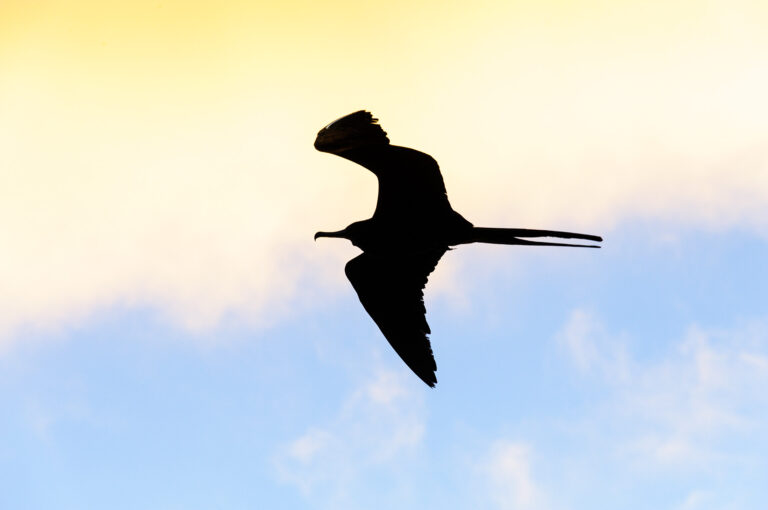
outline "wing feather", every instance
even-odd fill
[[[336,120],[320,130],[315,141],[315,148],[324,152],[332,153],[361,165],[375,174],[379,182],[379,193],[374,217],[394,221],[406,219],[410,221],[418,220],[428,222],[435,217],[445,216],[453,212],[448,199],[443,178],[437,162],[428,154],[406,147],[391,145],[385,132],[370,112],[361,110]]]
[[[374,218],[407,218],[412,221],[416,218],[426,221],[447,215],[453,212],[448,199],[445,184],[438,163],[429,155],[407,147],[387,146],[371,150],[371,166],[375,168],[379,183],[379,188],[376,208],[374,214]]]
[[[390,344],[411,370],[432,388],[437,382],[435,375],[436,365],[428,336],[430,329],[426,320],[426,311],[423,299],[423,290],[431,273],[446,250],[437,249],[408,255],[376,256],[364,253],[349,261],[345,268],[346,274],[365,309],[377,325]]]

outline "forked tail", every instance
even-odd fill
[[[559,231],[507,228],[494,228],[474,227],[472,230],[472,237],[470,242],[476,242],[511,245],[559,246],[574,247],[601,248],[599,246],[593,245],[530,241],[525,239],[520,239],[520,237],[550,237],[572,239],[580,239],[598,242],[602,241],[601,236]]]

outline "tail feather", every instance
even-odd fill
[[[551,237],[571,239],[583,239],[598,242],[602,241],[602,237],[593,235],[559,231],[506,228],[496,228],[474,227],[472,231],[472,242],[478,242],[496,244],[519,245],[556,246],[600,248],[601,247],[596,245],[574,244],[531,241],[523,239],[519,239],[519,237]]]

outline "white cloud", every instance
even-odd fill
[[[354,48],[364,55],[411,54],[411,58],[357,61],[357,66],[337,58],[318,68],[318,53],[294,51],[286,62],[263,56],[264,35],[253,41],[243,34],[261,32],[244,22],[214,41],[209,32],[195,35],[196,44],[216,47],[222,57],[191,61],[174,74],[179,58],[146,62],[125,57],[107,68],[72,57],[74,42],[30,16],[30,37],[20,25],[4,53],[0,103],[0,346],[22,327],[54,327],[78,323],[100,309],[118,306],[151,307],[187,328],[207,328],[226,315],[258,325],[289,314],[293,307],[346,285],[341,266],[355,251],[338,243],[311,244],[313,231],[340,227],[369,215],[375,202],[375,181],[366,171],[312,150],[313,133],[329,120],[361,106],[373,109],[394,142],[431,152],[440,163],[455,208],[479,224],[594,230],[599,233],[623,221],[637,218],[722,229],[737,226],[764,234],[768,231],[768,148],[765,136],[768,43],[758,5],[747,1],[699,5],[638,2],[555,19],[509,2],[459,15],[451,9],[438,10],[447,23],[421,23],[434,9],[419,10],[407,32],[393,10],[395,39],[374,39]],[[130,52],[132,39],[112,41]],[[453,27],[446,32],[429,32],[427,27]],[[336,40],[327,50],[351,46]]]
[[[607,377],[619,380],[624,380],[628,377],[629,363],[625,347],[625,339],[620,335],[609,335],[599,320],[591,313],[582,309],[575,309],[571,313],[565,325],[558,334],[558,341],[565,349],[578,370],[584,373],[596,371]]]
[[[582,373],[604,381],[609,392],[609,399],[599,418],[612,428],[619,441],[615,446],[621,455],[628,455],[642,465],[688,470],[738,461],[740,455],[749,456],[750,452],[732,444],[734,439],[757,438],[768,433],[768,398],[762,390],[768,383],[768,330],[764,322],[758,321],[727,330],[706,330],[693,325],[662,359],[643,361],[626,356],[619,362],[625,366],[622,378],[611,377],[609,370],[600,368],[616,363],[615,349],[611,347],[611,335],[606,334],[596,343],[586,331],[605,331],[598,318],[576,309],[572,314],[559,337],[565,340],[574,366]],[[621,346],[628,341],[626,335],[617,335],[612,339]],[[585,356],[597,370],[585,372]]]
[[[578,369],[582,371],[587,371],[594,367],[594,365],[602,361],[601,352],[599,354],[595,341],[592,337],[600,324],[590,315],[584,311],[580,310],[574,310],[565,326],[560,334],[561,340],[565,345]]]
[[[425,412],[423,399],[403,381],[404,372],[379,372],[376,377],[354,392],[344,403],[334,418],[328,423],[311,427],[302,435],[283,447],[276,455],[275,464],[280,479],[299,488],[304,495],[320,505],[341,508],[358,506],[367,496],[358,492],[369,486],[369,478],[385,471],[396,479],[407,476],[407,466],[413,463],[413,456],[418,450],[425,432]]]
[[[683,341],[678,344],[676,353],[657,365],[649,367],[638,366],[633,387],[626,387],[622,393],[624,406],[639,419],[648,422],[648,430],[640,439],[638,453],[648,454],[662,463],[681,463],[685,465],[718,458],[730,452],[718,445],[722,440],[739,435],[749,437],[768,431],[768,416],[763,410],[768,400],[758,389],[768,384],[768,371],[744,360],[754,356],[763,357],[768,350],[768,335],[753,336],[754,329],[736,329],[732,331],[705,331],[692,326]]]
[[[499,508],[505,510],[528,510],[545,508],[542,491],[531,475],[531,448],[523,443],[504,440],[499,440],[492,445],[482,469],[488,483],[491,496]]]
[[[694,490],[687,495],[685,499],[675,510],[697,510],[707,508],[706,503],[711,499],[711,495],[708,492],[700,490]]]

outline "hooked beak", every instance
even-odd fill
[[[345,230],[338,231],[334,232],[322,232],[324,231],[317,232],[314,236],[314,238],[315,242],[318,238],[322,237],[335,238],[346,238],[345,233],[346,228]]]

